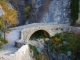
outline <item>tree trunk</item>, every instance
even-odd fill
[[[6,33],[5,32],[5,28],[4,30],[4,41],[5,39]]]

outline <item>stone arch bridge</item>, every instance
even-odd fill
[[[19,27],[16,29],[20,28],[19,29],[21,28],[22,29],[21,34],[21,41],[24,42],[28,42],[28,41],[32,35],[34,33],[39,30],[43,30],[47,32],[50,36],[50,37],[56,35],[54,34],[59,33],[67,30],[69,26],[68,24],[61,24],[47,23],[32,23],[34,24],[30,24]]]

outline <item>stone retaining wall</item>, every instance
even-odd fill
[[[27,44],[23,46],[14,54],[9,55],[11,56],[5,56],[7,55],[0,56],[0,60],[32,60],[30,55],[29,48],[28,44]]]
[[[72,31],[76,33],[80,33],[80,27],[75,27],[69,26],[70,31]]]

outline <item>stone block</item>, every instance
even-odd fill
[[[15,44],[15,46],[19,48],[23,46],[24,45],[26,44],[24,42],[16,41]]]

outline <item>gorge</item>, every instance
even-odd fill
[[[77,59],[79,60],[80,53],[79,48],[80,50],[80,40],[79,42],[80,36],[80,27],[78,27],[70,26],[71,23],[75,21],[76,24],[76,22],[75,20],[71,18],[71,14],[72,10],[71,9],[73,9],[73,12],[74,10],[76,14],[75,18],[76,16],[78,17],[78,13],[79,11],[72,8],[71,8],[71,3],[72,1],[74,2],[75,0],[20,0],[22,1],[18,0],[7,0],[6,2],[9,8],[7,9],[13,9],[18,12],[16,13],[18,14],[17,16],[18,18],[16,19],[20,22],[18,24],[13,26],[8,26],[10,27],[14,27],[12,28],[7,28],[8,30],[6,32],[6,37],[9,42],[7,42],[9,43],[2,46],[2,50],[0,52],[4,55],[0,55],[0,59],[3,60],[15,60],[13,59],[18,60],[54,60],[52,59],[57,60],[70,60]],[[5,5],[3,3],[0,8],[0,17],[4,16],[6,10],[4,11],[3,9]],[[40,37],[36,38],[32,38],[32,34],[33,35],[37,36],[34,34],[37,32],[40,32],[40,33],[40,34],[38,33],[36,34],[38,35],[42,34],[41,35]],[[80,17],[77,19],[79,20],[75,19],[77,20],[77,24],[79,24],[80,20]],[[45,37],[48,33],[49,37],[48,35],[46,38],[42,36],[45,35]],[[18,47],[19,48],[14,47],[14,45]],[[5,53],[6,51],[10,51],[9,52]],[[7,12],[10,13],[10,10]],[[12,16],[8,17],[8,18],[12,18],[10,17]],[[5,50],[4,49],[4,47],[6,47]],[[77,8],[75,6],[73,7]],[[76,4],[72,4],[74,5]],[[74,15],[75,15],[75,14],[72,14]],[[0,42],[1,44],[1,40]],[[79,14],[80,15],[80,12]],[[41,32],[40,31],[43,31]],[[8,49],[10,50],[7,50]],[[3,53],[4,51],[4,54]]]

